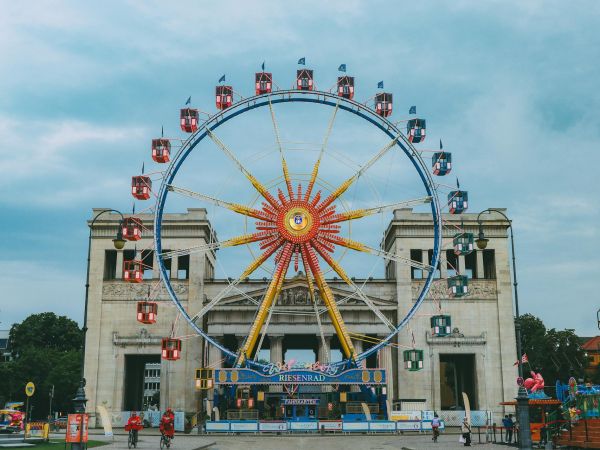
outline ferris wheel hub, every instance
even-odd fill
[[[294,243],[301,243],[306,242],[313,238],[319,230],[320,222],[319,215],[315,208],[307,201],[299,200],[292,200],[281,206],[277,220],[278,229],[282,237],[288,241]]]

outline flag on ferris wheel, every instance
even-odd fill
[[[338,67],[338,71],[342,72],[346,72],[346,64],[342,64]]]
[[[377,85],[377,88],[382,89],[384,88],[384,83],[383,81],[379,81]]]
[[[303,57],[299,59],[298,62],[299,65],[305,65],[305,57]]]
[[[457,188],[458,189],[460,190],[460,185],[458,177],[456,180]]]
[[[191,102],[191,96],[189,97],[188,98],[185,103],[185,105],[189,105]]]
[[[144,161],[142,164],[142,171],[141,172],[143,176],[145,170],[144,167]]]
[[[441,151],[443,148],[442,140],[440,138],[440,142],[439,147]]]
[[[409,114],[416,114],[416,106],[411,106],[409,110]]]
[[[219,79],[218,81],[219,83],[224,82],[225,82],[226,78],[225,74],[223,74]]]
[[[263,73],[265,69],[265,61],[263,61],[261,66]]]

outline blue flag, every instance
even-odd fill
[[[346,64],[342,64],[338,67],[338,71],[342,72],[346,72]]]
[[[135,202],[133,202],[132,210],[132,214],[135,214]]]
[[[457,177],[456,183],[457,181],[457,189],[460,190],[460,186],[458,178]]]
[[[185,103],[185,105],[189,105],[191,102],[191,96],[190,96]]]
[[[143,175],[145,170],[144,166],[144,162],[142,165],[142,175]]]
[[[264,60],[261,66],[263,73],[265,69],[265,63]]]
[[[444,148],[443,147],[442,141],[440,138],[440,145],[439,143],[440,147],[439,146],[440,150]]]
[[[218,83],[225,82],[226,78],[224,73],[221,78],[217,81],[220,82]]]
[[[383,81],[379,81],[377,85],[377,88],[383,89],[384,87],[384,83]]]
[[[305,65],[305,57],[303,57],[299,59],[298,62],[299,65]]]
[[[409,114],[416,114],[416,106],[411,106],[409,110]]]
[[[161,137],[164,137],[164,126],[161,126]]]

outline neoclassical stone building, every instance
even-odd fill
[[[486,237],[490,239],[487,249],[456,258],[450,244],[454,233],[452,224],[462,224],[465,231],[477,234],[477,214],[444,215],[448,225],[444,230],[444,248],[437,276],[430,295],[408,327],[400,332],[395,346],[388,346],[366,361],[367,366],[386,368],[388,375],[388,394],[397,409],[452,409],[462,404],[461,391],[469,395],[472,409],[502,411],[499,402],[515,397],[516,356],[511,283],[508,254],[507,222],[498,215],[481,215]],[[115,214],[104,214],[94,225],[92,241],[85,370],[88,411],[93,414],[97,405],[103,405],[114,411],[139,410],[153,404],[193,413],[199,408],[199,395],[194,389],[194,370],[207,364],[217,368],[224,364],[221,352],[203,342],[184,321],[176,321],[176,311],[157,277],[156,260],[152,250],[152,216],[140,215],[147,229],[142,240],[128,243],[123,251],[114,250],[112,242],[121,218]],[[261,358],[273,362],[284,361],[286,351],[292,349],[313,350],[315,360],[326,361],[339,344],[326,314],[322,315],[325,335],[323,340],[315,320],[304,274],[300,273],[286,280],[262,346]],[[246,336],[268,279],[250,279],[244,281],[205,316],[203,326],[229,348],[235,349]],[[191,254],[172,259],[168,268],[173,285],[188,312],[196,313],[228,284],[228,280],[214,278],[217,252]],[[364,292],[394,324],[407,313],[424,281],[420,270],[406,265],[387,262],[384,279],[366,279]],[[395,212],[385,232],[382,244],[385,250],[416,261],[429,262],[433,231],[430,215],[399,208]],[[204,209],[188,209],[186,213],[166,215],[163,224],[163,248],[170,250],[184,249],[207,242],[217,236]],[[387,335],[387,329],[359,299],[349,298],[339,306],[349,331],[377,339]],[[160,339],[169,335],[175,321],[177,336],[183,336],[183,357],[178,361],[165,361],[160,358]],[[133,257],[134,247],[148,266],[141,284],[122,282],[122,262]],[[448,299],[446,279],[456,269],[470,277],[468,296]],[[158,322],[152,325],[144,325],[136,321],[136,302],[149,298],[159,303]],[[405,371],[402,352],[414,344],[415,348],[424,349],[424,369],[416,372]],[[430,316],[441,313],[451,316],[453,332],[450,336],[432,337]],[[329,283],[336,298],[348,298],[349,289],[340,279],[330,279]],[[358,352],[371,345],[358,339],[354,344]],[[103,209],[94,209],[94,216]]]

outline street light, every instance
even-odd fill
[[[522,356],[521,328],[520,319],[517,283],[516,265],[512,221],[500,210],[492,208],[488,208],[478,214],[477,219],[479,227],[478,237],[476,241],[477,246],[480,250],[484,250],[487,246],[489,241],[485,236],[483,229],[483,224],[480,218],[482,214],[487,213],[487,214],[496,213],[501,215],[508,222],[510,231],[512,262],[512,271],[515,305],[515,329],[517,349],[519,379],[523,380],[523,365],[521,360]],[[521,384],[519,387],[517,397],[517,409],[518,421],[521,425],[519,434],[520,448],[531,448],[532,444],[529,423],[529,408],[526,388]]]
[[[85,350],[86,343],[87,323],[88,301],[89,295],[90,259],[93,226],[98,218],[104,214],[109,212],[113,212],[119,214],[121,218],[116,237],[112,240],[115,249],[122,250],[126,242],[123,238],[122,231],[122,224],[124,220],[124,216],[120,211],[112,209],[106,209],[101,211],[97,214],[89,225],[87,264],[85,291],[85,301],[83,327],[83,335],[80,380],[79,387],[73,400],[75,413],[84,413],[87,400],[85,396],[85,386],[86,382],[84,376]],[[72,450],[81,450],[83,447],[82,443],[72,443]],[[80,430],[83,431],[81,426]]]

